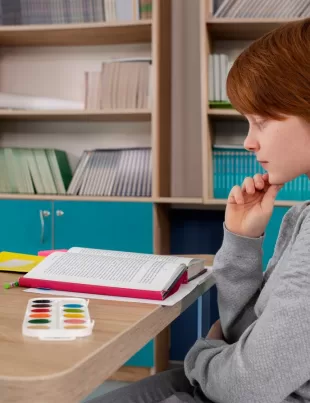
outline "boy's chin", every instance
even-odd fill
[[[286,179],[278,175],[273,174],[269,172],[268,173],[268,180],[271,186],[272,185],[283,185],[285,183],[290,181],[292,179]]]

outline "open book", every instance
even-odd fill
[[[181,257],[135,253],[73,247],[66,252],[54,252],[47,257],[26,275],[20,278],[19,283],[20,287],[50,288],[56,290],[109,295],[126,297],[162,300],[177,291],[182,283],[187,282],[205,271],[204,260]]]

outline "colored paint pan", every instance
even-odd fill
[[[41,324],[48,323],[52,322],[48,319],[32,319],[27,322],[34,324]]]
[[[35,308],[42,308],[51,307],[51,304],[33,304],[32,307]]]
[[[64,309],[64,312],[79,313],[85,312],[82,310],[84,309],[80,309],[68,308],[69,309]]]
[[[35,308],[30,310],[32,311],[30,312],[48,312],[52,311],[48,308]]]
[[[32,318],[47,318],[51,317],[51,315],[47,313],[35,313],[28,315]]]
[[[69,318],[84,318],[84,314],[80,313],[67,313],[63,315],[64,317]]]
[[[81,329],[85,328],[84,329],[88,327],[85,325],[67,325],[63,328],[68,329]]]
[[[37,300],[33,301],[34,304],[38,304],[45,303],[43,304],[47,303],[51,303],[51,300],[45,299],[39,299],[41,300]]]
[[[84,306],[80,304],[66,304],[65,303],[64,308],[81,308]]]
[[[52,340],[59,341],[61,340],[72,341],[80,337],[85,337],[91,335],[95,320],[91,320],[88,308],[88,300],[81,298],[48,298],[46,295],[41,298],[37,298],[29,299],[23,321],[23,335],[29,337],[35,337],[41,340]]]
[[[73,324],[80,324],[85,323],[85,320],[81,319],[68,319],[64,320],[64,323]]]

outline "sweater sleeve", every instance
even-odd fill
[[[185,359],[185,371],[187,376],[192,384],[198,383],[205,394],[211,400],[218,403],[259,403],[263,402],[274,403],[280,403],[310,379],[310,255],[310,222],[303,225],[293,245],[288,258],[281,268],[280,278],[276,287],[272,292],[265,308],[260,317],[249,326],[235,343],[229,345],[222,341],[215,340],[199,339],[188,353]]]
[[[218,306],[222,329],[226,340],[230,343],[235,342],[249,325],[257,318],[254,312],[254,307],[263,283],[262,258],[262,249],[263,237],[255,238],[242,237],[228,231],[224,224],[224,237],[222,245],[215,257],[213,266],[215,279],[218,293]]]

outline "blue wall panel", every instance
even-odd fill
[[[171,254],[215,254],[221,246],[223,237],[223,231],[224,211],[196,210],[186,210],[172,209],[170,213],[171,231]],[[200,330],[198,326],[198,302],[189,307],[181,316],[174,321],[171,327],[171,339],[170,360],[183,360],[188,350],[192,346],[199,336],[199,330],[204,336],[208,331],[210,326],[218,317],[216,297],[216,288],[214,287],[202,297],[202,325]]]

